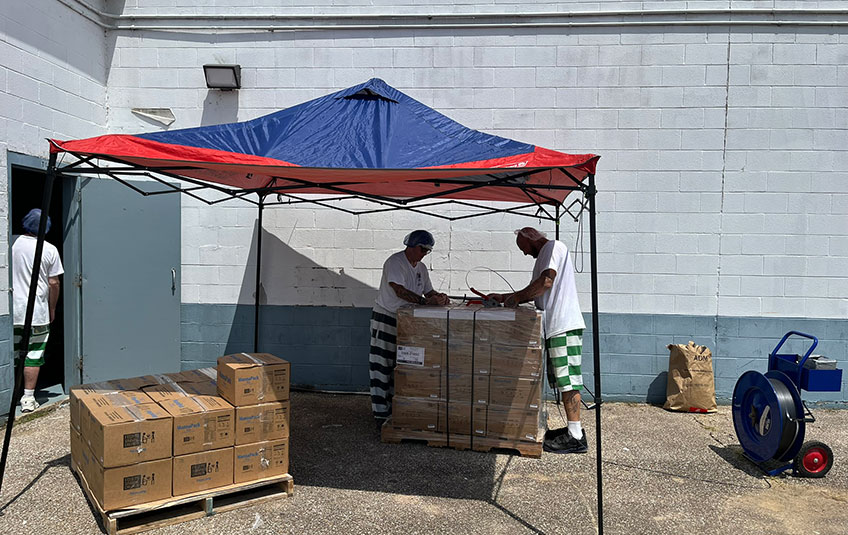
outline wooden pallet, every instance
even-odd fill
[[[245,483],[235,484],[177,497],[168,498],[149,503],[112,511],[105,511],[94,497],[82,472],[72,459],[71,467],[79,479],[80,485],[93,509],[99,514],[104,528],[108,535],[116,535],[131,534],[180,523],[292,495],[294,487],[293,478],[288,474],[266,478]]]
[[[429,431],[403,429],[393,426],[390,418],[381,428],[381,442],[396,444],[403,442],[423,442],[432,447],[448,447],[459,450],[470,450],[482,452],[491,452],[495,450],[511,450],[521,456],[535,458],[540,458],[542,453],[542,439],[534,442],[512,439],[485,437],[471,437],[467,435],[451,434],[448,438],[448,434]]]

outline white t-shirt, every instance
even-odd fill
[[[545,334],[547,338],[577,329],[585,329],[585,323],[580,309],[576,287],[573,267],[568,249],[564,243],[550,239],[541,249],[535,263],[533,274],[534,281],[547,269],[553,269],[556,273],[552,287],[539,297],[535,298],[535,304],[538,309],[544,310]]]
[[[389,283],[398,284],[419,295],[423,295],[433,290],[426,266],[420,260],[414,268],[405,255],[404,250],[390,256],[383,265],[381,282],[376,300],[376,304],[392,314],[396,313],[398,308],[410,303],[403,299],[399,298]]]
[[[25,235],[13,236],[12,254],[14,325],[24,325],[37,238],[33,236]],[[56,247],[45,241],[43,247],[32,325],[37,326],[49,325],[50,321],[49,310],[49,289],[48,278],[63,275],[63,266]]]

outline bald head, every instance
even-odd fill
[[[517,234],[516,243],[519,248],[524,254],[537,258],[541,249],[548,241],[545,234],[532,227],[525,227],[514,232]]]

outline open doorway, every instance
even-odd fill
[[[66,282],[65,277],[61,277],[63,287],[58,302],[54,321],[51,325],[50,334],[45,352],[45,363],[40,371],[36,388],[36,398],[42,405],[51,398],[63,395],[65,384],[65,320],[63,312],[63,298]],[[11,248],[14,237],[23,233],[22,219],[31,208],[41,208],[44,184],[46,179],[45,171],[13,164],[11,166],[10,186],[11,206],[9,221],[10,227],[10,236],[8,256],[11,262]],[[64,264],[65,257],[63,249],[63,189],[59,179],[54,185],[49,214],[52,226],[46,236],[46,240],[57,248]]]

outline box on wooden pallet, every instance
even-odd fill
[[[170,457],[172,449],[172,417],[159,405],[152,403],[115,407],[110,405],[102,407],[89,405],[89,399],[84,399],[80,417],[84,416],[81,435],[88,445],[96,460],[105,468],[109,468],[163,458]]]
[[[472,376],[468,374],[452,373],[447,373],[443,370],[398,366],[395,370],[395,394],[398,396],[436,400],[447,400],[461,402],[488,403],[489,380],[488,376]]]
[[[270,441],[234,446],[234,483],[242,483],[273,476],[288,474],[289,456],[288,438]]]
[[[191,395],[214,396],[224,398],[219,395],[217,384],[217,380],[208,380],[197,382],[179,383],[179,386],[187,393]]]
[[[516,308],[486,308],[478,310],[475,316],[475,329],[489,333],[488,341],[492,344],[535,347],[541,346],[541,313],[528,305]]]
[[[122,389],[117,384],[106,381],[101,382],[71,387],[69,394],[70,423],[72,428],[79,431],[81,427],[80,410],[81,400],[86,397],[90,397],[94,395],[118,392]]]
[[[496,345],[491,345],[491,374],[499,376],[510,376],[536,378],[542,377],[542,347]]]
[[[488,395],[489,404],[539,410],[541,405],[542,385],[542,380],[522,377],[512,377],[492,376],[489,378],[490,384]]]
[[[142,391],[154,401],[158,403],[183,397],[187,395],[186,391],[178,383],[172,382],[173,383],[160,384],[142,387]]]
[[[233,447],[219,449],[173,457],[173,496],[178,496],[229,485],[233,483]]]
[[[149,404],[153,401],[141,391],[115,391],[98,393],[94,393],[89,391],[89,393],[78,399],[76,409],[78,421],[76,428],[86,436],[88,432],[85,426],[88,420],[88,411],[92,408],[121,407],[133,405]]]
[[[219,394],[236,407],[274,401],[283,401],[289,399],[290,363],[273,355],[265,353],[239,353],[218,358],[217,379],[217,386]]]
[[[71,455],[74,463],[82,474],[92,495],[102,510],[112,510],[146,503],[171,497],[172,462],[171,458],[143,462],[127,466],[111,468],[103,468],[95,459],[93,455],[78,433],[71,430]]]
[[[235,440],[234,408],[221,398],[199,397],[186,396],[163,401],[159,403],[173,418],[173,455],[180,455],[232,446]]]
[[[397,364],[420,368],[435,369],[441,369],[444,365],[446,346],[444,340],[423,338],[421,337],[411,337],[403,341],[398,340],[397,351]]]
[[[449,414],[445,409],[446,405],[445,401],[419,398],[410,398],[395,396],[392,402],[392,422],[395,427],[414,430],[426,430],[440,432],[444,432],[449,428],[463,430],[463,434],[472,428],[471,423],[471,404],[463,402],[451,402]]]
[[[176,381],[179,383],[183,382],[192,383],[212,381],[217,380],[217,369],[214,367],[208,367],[192,370],[185,370],[180,373],[180,379]]]
[[[486,417],[486,436],[496,438],[505,438],[509,439],[516,438],[520,440],[535,441],[541,438],[539,431],[542,415],[539,409],[535,409],[494,405],[490,405],[485,409]],[[481,406],[476,408],[483,410]]]
[[[441,307],[417,306],[408,305],[397,309],[397,326],[398,344],[402,345],[413,336],[423,341],[429,340],[435,342],[445,342],[447,331],[447,316],[446,309]]]
[[[289,438],[289,401],[281,401],[254,405],[238,407],[235,410],[236,417],[235,444],[238,445],[285,438]]]

